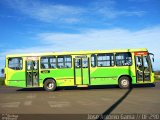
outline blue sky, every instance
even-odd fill
[[[154,69],[160,69],[160,64],[159,60],[160,56],[159,48],[160,44],[160,0],[0,0],[0,42],[1,40],[0,49],[0,68],[4,67],[5,54],[18,53],[47,52],[56,51],[67,51],[88,50],[92,50],[134,48],[140,48],[144,47],[155,54],[155,58]]]

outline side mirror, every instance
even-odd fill
[[[1,69],[1,74],[4,74],[4,69]]]
[[[150,57],[152,54],[153,58],[152,56],[152,60],[154,63],[154,54],[153,53],[149,53]]]

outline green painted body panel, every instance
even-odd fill
[[[42,81],[45,80],[47,78],[54,78],[56,80],[57,86],[73,86],[74,84],[74,70],[70,68],[65,68],[61,69],[50,69],[50,73],[40,73],[39,77],[40,79],[40,84],[44,82]],[[42,71],[44,70],[40,70],[40,72]]]
[[[57,87],[64,86],[74,86],[74,79],[64,79],[60,80],[56,80]]]
[[[21,87],[26,87],[26,81],[25,80],[21,81],[19,80],[13,81],[15,80],[12,80],[8,81],[8,86],[12,86]]]
[[[88,68],[84,68],[82,69],[83,71],[83,84],[87,84],[88,86],[89,82],[89,73]]]
[[[25,76],[25,72],[23,71],[18,70],[18,71],[11,70],[7,71],[11,74],[8,76],[9,81],[10,80],[25,80],[26,79]]]
[[[91,78],[91,85],[114,85],[118,84],[118,82],[117,78]]]
[[[76,85],[87,84],[88,86],[89,82],[89,77],[88,68],[84,68],[80,69],[81,68],[76,68],[75,73],[75,75]]]
[[[26,84],[25,71],[21,70],[14,70],[7,68],[9,69],[4,69],[7,70],[7,74],[8,73],[6,77],[7,80],[5,80],[5,85],[10,86],[22,87],[26,87]]]
[[[82,84],[82,77],[81,79],[82,74],[81,73],[81,69],[80,68],[76,68],[75,71],[75,77],[76,85]]]
[[[132,84],[136,84],[137,83],[136,78],[136,76],[135,76],[133,77],[132,78]]]
[[[114,84],[118,84],[118,80],[121,75],[125,75],[134,76],[133,72],[128,68],[132,68],[128,66],[124,66],[126,67],[105,67],[95,68],[91,70],[91,76],[90,74],[91,80],[91,85],[101,85],[110,84],[108,85]]]

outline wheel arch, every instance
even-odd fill
[[[120,78],[124,77],[128,77],[130,81],[131,85],[132,83],[132,79],[130,75],[125,74],[120,76],[119,75],[118,82],[119,83]]]
[[[43,86],[45,82],[45,81],[49,79],[52,79],[56,84],[56,80],[55,79],[51,77],[48,77],[44,79],[43,82]]]

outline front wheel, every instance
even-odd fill
[[[44,89],[47,91],[54,91],[56,88],[56,82],[52,79],[47,79],[44,83]]]
[[[127,89],[131,87],[131,82],[129,77],[125,76],[124,76],[120,78],[119,81],[119,87],[123,89]]]

